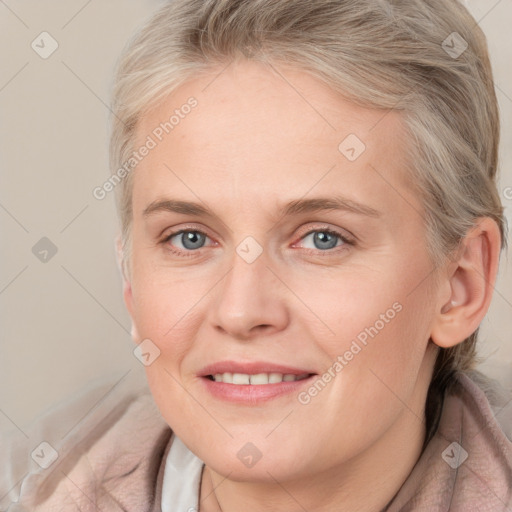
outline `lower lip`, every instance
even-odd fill
[[[292,381],[269,384],[255,385],[239,385],[213,381],[206,377],[201,379],[210,394],[219,399],[236,403],[251,404],[255,404],[263,402],[293,393],[297,393],[305,386],[310,385],[311,380],[316,376],[315,375],[296,381]]]

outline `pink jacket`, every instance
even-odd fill
[[[111,384],[92,390],[39,420],[26,439],[20,431],[16,435],[18,442],[4,440],[0,446],[0,455],[3,467],[0,479],[0,511],[17,512],[160,512],[163,472],[172,432],[161,416],[145,386],[129,392],[113,389]],[[510,435],[512,403],[493,412],[486,396],[474,381],[466,375],[460,374],[454,387],[445,400],[439,426],[410,475],[387,508],[386,512],[410,511],[499,512],[512,511],[512,444],[503,429]],[[39,443],[44,439],[50,446]],[[46,469],[40,466],[50,463]]]

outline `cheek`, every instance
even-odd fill
[[[154,337],[156,342],[175,336],[188,322],[188,317],[194,314],[194,305],[200,301],[206,294],[209,288],[209,282],[204,272],[200,274],[181,268],[173,268],[161,263],[158,250],[144,247],[140,242],[138,247],[134,247],[133,257],[132,288],[134,315],[141,336]]]
[[[197,310],[192,307],[199,299],[192,291],[194,287],[188,287],[172,282],[160,272],[156,272],[140,267],[133,275],[133,321],[139,338],[134,342],[139,343],[143,340],[149,339],[155,346],[160,355],[149,365],[144,367],[149,385],[156,402],[160,405],[162,410],[169,410],[168,403],[170,395],[176,397],[181,396],[179,386],[175,379],[181,380],[182,361],[190,350],[196,338]]]
[[[134,287],[134,318],[139,334],[140,340],[149,339],[154,343],[160,352],[158,357],[149,365],[145,367],[148,384],[155,401],[165,420],[176,432],[185,433],[188,428],[195,427],[199,428],[204,419],[202,411],[188,393],[182,392],[191,383],[183,373],[184,367],[183,362],[193,347],[197,336],[200,308],[192,306],[200,300],[201,290],[194,292],[189,287],[171,282],[166,282],[153,275],[147,274],[144,279],[142,273],[137,276]]]
[[[319,339],[329,353],[338,355],[340,350],[348,350],[352,341],[357,340],[362,347],[369,346],[372,340],[387,340],[387,349],[394,345],[398,346],[407,340],[419,337],[423,340],[429,314],[428,310],[429,298],[424,286],[418,286],[420,272],[399,272],[398,266],[391,268],[380,268],[376,271],[364,269],[351,269],[336,276],[314,280],[296,281],[295,288],[299,296],[305,297],[309,312],[304,309],[304,316],[310,319],[309,328],[316,331],[315,338]],[[378,345],[385,349],[383,342]]]
[[[396,395],[405,398],[412,392],[424,357],[428,341],[432,316],[431,295],[427,287],[428,261],[424,260],[420,266],[418,257],[414,266],[395,261],[380,266],[378,272],[362,269],[355,269],[338,279],[323,279],[321,288],[307,282],[298,294],[308,292],[308,306],[322,322],[312,317],[313,322],[304,322],[304,326],[326,357],[326,371],[330,370],[341,378],[335,378],[332,388],[333,398],[342,397],[341,402],[351,403],[355,410],[363,408],[371,415],[373,411],[379,411],[383,403],[396,400]]]
[[[328,356],[324,376],[330,371],[336,376],[319,392],[312,390],[308,405],[304,406],[311,417],[321,418],[325,425],[333,426],[333,441],[330,447],[331,452],[322,453],[327,459],[333,454],[348,453],[362,449],[378,439],[404,412],[406,416],[413,410],[418,417],[422,416],[421,409],[412,403],[418,378],[423,364],[428,338],[429,317],[424,313],[426,296],[418,292],[408,295],[398,288],[379,297],[374,293],[363,299],[360,295],[354,296],[339,306],[338,315],[343,314],[343,319],[335,323],[335,316],[330,317],[336,334],[330,342],[317,337],[317,343]],[[315,447],[319,455],[326,448],[320,445]]]

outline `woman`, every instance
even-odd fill
[[[487,384],[473,369],[478,328],[489,308],[505,233],[503,212],[495,185],[499,121],[485,39],[466,9],[455,1],[307,0],[176,0],[164,6],[131,42],[121,59],[114,89],[110,187],[116,187],[122,229],[118,247],[136,352],[144,366],[156,409],[148,395],[132,395],[102,419],[91,420],[80,440],[62,447],[52,473],[28,477],[18,502],[10,510],[315,511],[349,510],[380,511],[511,510],[512,446],[481,387]]]

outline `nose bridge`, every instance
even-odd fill
[[[231,297],[237,300],[240,305],[251,302],[256,299],[260,292],[264,292],[264,284],[266,280],[264,274],[270,271],[266,267],[266,263],[262,257],[252,263],[248,263],[241,258],[237,253],[232,260],[231,271],[227,274],[224,286],[223,295],[225,299]],[[258,289],[259,285],[263,289]]]
[[[276,288],[274,275],[267,266],[270,263],[262,247],[255,244],[253,240],[246,239],[238,245],[232,257],[230,270],[220,284],[218,289],[212,317],[216,327],[236,337],[250,337],[252,330],[260,330],[264,327],[268,330],[278,330],[283,328],[287,321],[287,313],[285,304],[282,296]]]

